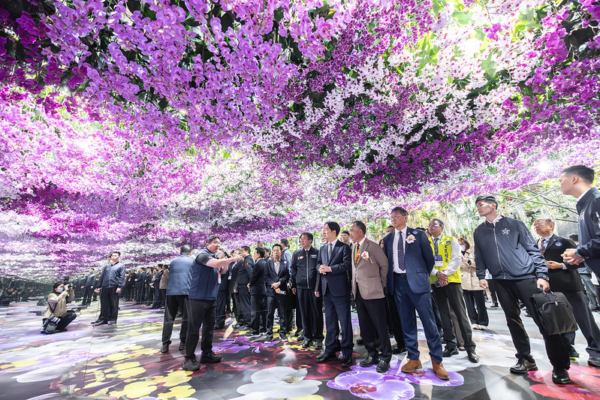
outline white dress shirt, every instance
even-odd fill
[[[278,262],[274,261],[274,269],[276,273],[277,274],[278,274],[280,266],[280,262]]]
[[[393,256],[394,268],[393,268],[395,273],[399,273],[406,274],[406,269],[405,271],[401,271],[399,267],[398,260],[398,254],[397,250],[399,237],[399,233],[402,232],[403,238],[403,247],[405,255],[406,253],[406,247],[407,229],[407,225],[406,227],[401,230],[403,231],[400,231],[396,229],[394,234],[393,245]]]
[[[458,242],[456,238],[452,238],[451,249],[452,256],[447,265],[445,269],[441,270],[448,276],[456,272],[460,265],[462,258],[462,253]],[[437,271],[441,271],[434,268],[431,273],[432,276],[437,276]],[[442,235],[436,239],[439,239],[438,248],[440,248],[441,241]],[[435,244],[435,238],[432,237]],[[438,255],[441,254],[438,250]],[[495,219],[494,223],[497,222]]]

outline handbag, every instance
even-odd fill
[[[563,293],[557,292],[542,292],[532,295],[531,300],[533,308],[533,312],[532,316],[539,327],[542,334],[549,335],[554,335],[577,331],[578,327],[574,316],[572,307]]]
[[[52,316],[44,321],[41,331],[41,333],[50,334],[52,334],[56,332],[59,322],[60,324],[61,318],[59,317],[54,316],[54,314],[56,307],[52,308],[48,302],[48,306],[52,312]]]

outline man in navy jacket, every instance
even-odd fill
[[[290,266],[287,260],[281,258],[282,246],[276,243],[272,249],[272,257],[267,261],[266,278],[267,314],[267,340],[270,341],[273,339],[273,330],[275,309],[277,309],[279,314],[279,335],[281,340],[285,342],[288,340],[286,335],[287,331],[286,320],[286,313],[285,308],[287,283],[289,278],[289,272]]]
[[[433,251],[428,238],[424,232],[407,227],[408,214],[407,210],[401,207],[395,207],[391,212],[391,220],[395,231],[384,237],[384,249],[389,263],[387,282],[390,292],[394,295],[401,320],[405,344],[408,350],[408,362],[402,368],[403,373],[413,373],[423,368],[419,358],[417,326],[416,327],[415,310],[419,314],[430,351],[433,369],[439,379],[448,380],[449,376],[442,363],[442,347],[441,340],[433,312],[430,282],[429,277],[434,267],[435,261]]]
[[[215,355],[212,349],[212,344],[214,331],[216,302],[218,291],[218,280],[219,274],[224,275],[230,263],[239,261],[242,257],[216,259],[216,256],[220,248],[220,237],[211,234],[206,240],[206,248],[197,256],[192,265],[192,274],[188,298],[188,310],[189,322],[186,337],[185,359],[182,370],[195,371],[200,368],[199,362],[206,363],[219,363],[223,357]],[[195,352],[199,339],[199,331],[202,326],[201,358],[198,362]]]
[[[317,264],[319,268],[315,291],[316,296],[322,296],[325,309],[327,331],[325,349],[322,356],[316,360],[319,364],[337,358],[335,353],[338,348],[342,350],[342,367],[348,367],[352,364],[353,336],[353,331],[351,322],[350,289],[349,271],[351,270],[351,251],[349,246],[337,239],[340,232],[340,225],[335,222],[326,222],[323,228],[323,233],[326,237],[328,243],[319,249]],[[340,332],[338,321],[341,327],[342,339],[341,346],[338,339]]]
[[[83,298],[82,303],[82,305],[87,305],[91,304],[91,300],[92,294],[94,288],[94,284],[96,277],[95,273],[93,268],[90,268],[89,273],[90,274],[86,277],[85,284],[85,289]]]
[[[243,261],[235,266],[238,270],[236,276],[237,287],[234,291],[237,298],[238,318],[237,322],[234,328],[239,329],[245,329],[250,327],[251,323],[251,294],[249,289],[249,285],[252,274],[252,269],[254,266],[254,260],[250,253],[250,247],[243,245],[240,251]]]
[[[232,278],[233,268],[236,263],[232,262],[228,266],[226,273],[220,277],[219,289],[218,293],[216,311],[216,318],[215,329],[223,329],[225,325],[227,302],[228,301],[230,285],[232,284]],[[234,257],[239,254],[239,250],[232,250],[232,256]]]
[[[517,364],[510,368],[511,373],[522,374],[537,370],[537,366],[530,352],[530,341],[520,317],[519,299],[528,309],[530,314],[535,315],[530,298],[541,289],[547,292],[550,288],[547,266],[541,252],[531,234],[523,222],[497,214],[497,201],[491,196],[480,196],[476,199],[477,213],[487,219],[474,232],[476,273],[480,280],[480,286],[487,290],[488,284],[485,278],[486,269],[494,280],[498,297],[505,315],[513,343],[517,351]],[[543,335],[546,350],[553,368],[552,381],[557,384],[565,384],[570,382],[568,371],[570,363],[567,349],[561,335]]]

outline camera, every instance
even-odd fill
[[[64,285],[68,284],[68,283],[70,279],[70,277],[69,276],[65,276],[63,280],[63,284],[66,284]]]

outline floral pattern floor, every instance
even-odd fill
[[[537,337],[531,319],[524,321],[532,337],[532,349],[540,370],[525,376],[510,375],[507,368],[514,363],[514,353],[501,310],[489,310],[493,322],[490,331],[474,333],[481,361],[478,365],[470,363],[463,352],[443,362],[452,377],[449,381],[440,381],[432,372],[424,337],[420,331],[421,358],[424,366],[422,373],[410,375],[399,372],[405,355],[394,356],[389,373],[378,374],[374,367],[362,368],[356,364],[344,370],[339,363],[316,364],[314,357],[319,353],[313,349],[302,350],[299,341],[293,340],[285,345],[276,338],[274,342],[250,341],[244,337],[245,332],[236,332],[230,327],[215,333],[214,351],[224,356],[222,363],[203,366],[194,373],[182,371],[183,354],[177,350],[179,323],[175,326],[170,353],[159,353],[163,311],[150,310],[122,302],[118,325],[92,328],[90,322],[96,319],[99,310],[97,301],[81,312],[66,332],[49,336],[39,334],[42,308],[30,303],[19,303],[0,310],[0,399],[55,399],[59,398],[132,399],[242,399],[246,400],[291,399],[319,400],[324,399],[371,399],[375,400],[452,399],[600,399],[600,370],[588,367],[584,340],[578,333],[576,347],[582,357],[570,367],[573,384],[559,387],[551,382],[551,368],[547,361],[542,341]],[[355,346],[355,356],[358,362],[366,356],[363,346]],[[355,338],[359,335],[357,322],[354,318]]]

